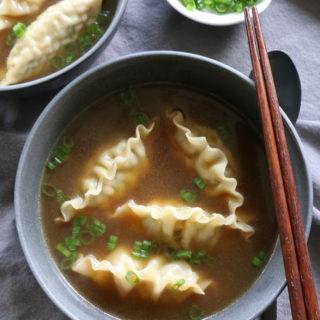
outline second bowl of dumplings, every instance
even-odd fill
[[[17,227],[26,258],[35,276],[44,290],[60,309],[73,319],[178,319],[246,320],[256,318],[274,301],[285,285],[285,277],[277,234],[276,222],[254,86],[250,79],[228,66],[201,56],[176,52],[144,52],[120,58],[86,73],[64,88],[45,109],[30,133],[20,160],[15,189],[15,204]],[[312,212],[312,186],[298,135],[287,117],[283,115],[306,230],[309,234]]]
[[[25,1],[22,6],[19,1],[1,1],[0,6],[0,93],[10,95],[34,95],[44,91],[49,91],[62,87],[82,72],[86,68],[111,40],[114,34],[126,7],[127,0],[73,0],[51,1],[47,0]]]

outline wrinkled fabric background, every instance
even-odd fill
[[[53,95],[53,94],[26,99],[7,100],[0,96],[0,302],[0,320],[24,319],[41,320],[45,319],[60,320],[68,319],[47,297],[34,278],[27,264],[20,246],[15,226],[13,199],[14,182],[19,156],[26,138],[35,120]],[[291,56],[299,72],[302,83],[302,102],[300,115],[296,127],[303,143],[308,163],[312,174],[314,189],[314,201],[313,222],[309,241],[309,245],[315,279],[319,298],[320,294],[320,176],[318,171],[320,166],[320,36],[320,2],[316,0],[273,0],[269,8],[260,16],[268,50],[283,50]],[[212,27],[198,24],[187,19],[176,12],[163,0],[129,0],[125,15],[115,36],[110,44],[92,65],[96,65],[120,56],[135,52],[149,50],[171,50],[186,51],[203,55],[223,62],[248,75],[251,67],[244,24],[227,27]],[[278,299],[278,320],[291,319],[290,307],[286,289]]]

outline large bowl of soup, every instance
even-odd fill
[[[86,69],[111,40],[124,12],[128,0],[63,0],[59,1],[53,0],[25,0],[22,6],[19,1],[2,1],[0,5],[0,95],[34,95],[46,91],[50,91],[62,87]]]
[[[72,319],[213,319],[253,320],[274,301],[285,285],[285,277],[280,247],[254,86],[251,80],[237,71],[217,61],[188,53],[159,51],[141,53],[125,56],[87,72],[64,88],[45,109],[36,122],[24,147],[18,169],[15,190],[15,208],[18,233],[27,260],[37,280],[54,303]],[[298,135],[286,115],[282,113],[296,180],[306,233],[310,230],[312,207],[311,181]]]

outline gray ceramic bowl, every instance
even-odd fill
[[[255,90],[251,80],[237,71],[219,62],[195,55],[176,52],[146,52],[123,57],[94,69],[79,77],[62,90],[45,109],[35,124],[27,140],[20,160],[15,187],[15,206],[17,227],[22,247],[28,262],[35,276],[44,290],[56,305],[67,314],[70,318],[79,320],[96,319],[108,319],[112,318],[96,308],[76,293],[65,280],[47,250],[39,221],[39,194],[41,175],[48,155],[59,134],[72,118],[93,101],[108,92],[135,84],[146,82],[166,81],[181,83],[213,92],[234,106],[259,127],[259,116],[257,111]],[[285,277],[280,247],[278,243],[270,261],[261,276],[246,294],[221,312],[209,319],[246,320],[253,319],[272,303],[281,291],[285,283]],[[287,117],[283,114],[284,122],[295,175],[307,236],[310,229],[312,209],[312,188],[310,175],[308,171],[298,135]]]
[[[117,0],[117,4],[115,10],[112,20],[107,30],[98,42],[87,52],[73,63],[62,69],[47,76],[34,80],[8,86],[0,86],[0,96],[12,97],[23,96],[34,96],[45,91],[51,91],[62,87],[86,70],[88,66],[103,50],[111,40],[119,24],[127,4],[127,0]]]

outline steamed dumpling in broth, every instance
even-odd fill
[[[50,66],[50,58],[68,43],[75,41],[86,24],[93,21],[97,18],[99,11],[101,10],[102,0],[63,0],[44,11],[28,28],[24,36],[17,40],[10,53],[7,59],[7,71],[2,84],[7,85],[17,83],[32,77]]]
[[[134,290],[136,294],[147,299],[151,296],[152,300],[156,301],[171,293],[173,298],[181,301],[192,293],[204,295],[204,291],[212,281],[204,279],[200,279],[199,275],[191,269],[190,265],[183,261],[169,263],[162,257],[154,257],[146,261],[134,259],[128,251],[123,248],[118,248],[104,259],[100,260],[96,259],[93,255],[85,256],[80,256],[73,265],[72,270],[76,272],[91,278],[100,285],[108,285],[110,282],[110,276],[113,276],[117,288],[121,296],[126,296],[130,292]],[[132,286],[126,279],[127,272],[132,272],[138,277],[140,286]],[[186,279],[186,282],[175,291],[169,289],[181,279]]]
[[[117,208],[113,218],[125,217],[133,214],[140,218],[144,227],[151,235],[168,243],[174,246],[188,248],[201,245],[206,247],[210,246],[214,246],[217,242],[221,233],[221,228],[225,226],[229,228],[238,230],[242,232],[247,239],[254,233],[254,229],[249,225],[239,220],[234,212],[226,217],[218,213],[209,213],[198,207],[177,207],[166,205],[161,206],[157,205],[150,205],[146,206],[137,204],[132,199],[125,204]]]
[[[188,310],[194,305],[203,310],[205,317],[219,311],[240,297],[254,283],[263,268],[253,265],[252,260],[261,250],[270,254],[275,238],[275,222],[269,219],[273,212],[267,194],[270,190],[264,186],[265,193],[260,192],[267,178],[261,172],[266,170],[264,159],[263,145],[250,125],[211,95],[167,84],[150,84],[134,87],[127,101],[122,99],[129,92],[116,92],[101,99],[85,110],[66,128],[64,135],[73,137],[74,145],[67,160],[53,170],[45,170],[43,183],[54,185],[57,194],[61,191],[72,199],[60,203],[55,197],[44,196],[41,205],[41,215],[48,244],[57,263],[65,271],[64,276],[81,295],[99,308],[115,317],[139,320],[148,318],[157,319],[185,320],[189,318]],[[230,137],[221,136],[218,128],[222,124],[229,127]],[[191,198],[186,198],[181,191],[188,191]],[[138,114],[139,124],[133,116]],[[53,160],[54,150],[48,161]],[[82,195],[77,196],[78,190],[82,190]]]
[[[153,131],[154,123],[149,126],[138,125],[136,129],[136,133],[134,137],[121,141],[114,146],[105,151],[98,157],[98,161],[90,171],[89,177],[85,178],[82,183],[81,188],[84,192],[83,198],[79,196],[73,199],[64,202],[61,207],[62,218],[58,217],[56,221],[62,221],[67,222],[74,216],[77,210],[83,209],[89,206],[102,205],[112,197],[118,195],[136,182],[142,172],[146,170],[147,160],[144,144],[142,139],[148,136]]]

